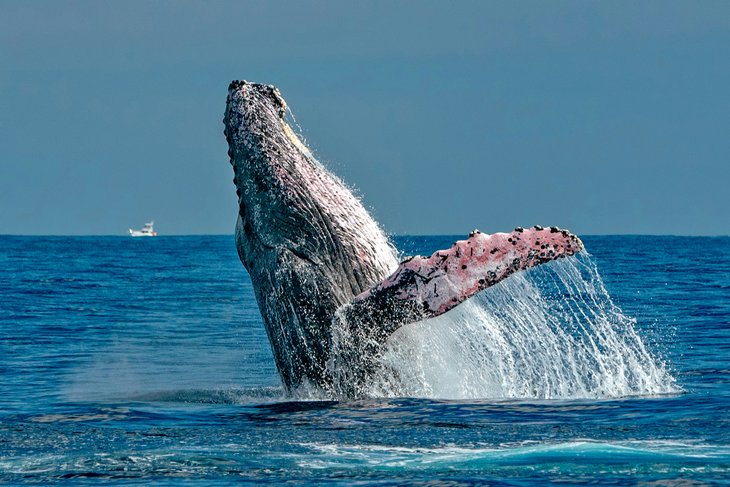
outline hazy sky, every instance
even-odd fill
[[[444,2],[129,2],[0,1],[0,234],[121,234],[153,217],[160,234],[232,233],[237,209],[221,119],[229,80],[244,79],[279,85],[318,158],[355,188],[389,233],[464,234],[476,227],[489,232],[536,224],[564,226],[580,234],[619,233],[730,234],[730,1],[646,2]]]

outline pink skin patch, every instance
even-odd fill
[[[353,304],[365,301],[374,295],[385,293],[405,301],[415,302],[427,317],[439,316],[480,291],[497,283],[513,273],[559,258],[573,255],[584,248],[579,238],[565,230],[554,227],[544,229],[537,226],[529,229],[516,228],[512,233],[485,234],[475,230],[468,239],[455,242],[451,248],[436,252],[429,257],[417,256],[404,261],[393,274],[372,288],[355,297]]]

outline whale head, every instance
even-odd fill
[[[392,246],[379,227],[360,202],[338,178],[325,169],[295,133],[285,119],[287,105],[277,88],[271,85],[234,80],[229,87],[224,122],[239,208],[239,224],[252,245],[271,249],[286,250],[320,265],[330,266],[339,273],[343,265],[351,270],[345,276],[353,293],[357,294],[381,278],[397,264]]]

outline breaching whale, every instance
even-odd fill
[[[318,161],[285,121],[286,104],[276,86],[235,80],[229,85],[224,121],[239,208],[234,236],[239,256],[249,274],[271,345],[276,365],[285,388],[291,392],[304,385],[313,385],[337,397],[356,397],[365,394],[368,380],[377,369],[382,348],[389,336],[401,326],[443,314],[475,294],[518,271],[579,252],[584,246],[578,237],[556,227],[516,228],[513,232],[488,235],[475,230],[467,238],[428,257],[416,256],[399,263],[396,251],[382,230],[348,188]]]

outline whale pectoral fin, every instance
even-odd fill
[[[514,273],[559,258],[573,255],[583,249],[583,244],[577,236],[555,227],[548,228],[536,227],[525,229],[519,228],[510,233],[485,234],[476,230],[469,235],[468,239],[455,242],[450,249],[435,252],[430,257],[416,256],[403,261],[392,275],[356,297],[349,303],[339,309],[348,308],[347,313],[357,317],[376,315],[378,319],[365,320],[391,331],[408,322],[437,316],[446,312],[480,291],[497,283]]]
[[[533,227],[529,229],[518,228],[509,233],[484,234],[475,229],[466,240],[457,241],[450,249],[435,252],[430,257],[416,256],[402,262],[392,275],[339,308],[334,318],[334,337],[349,341],[347,348],[361,357],[369,357],[362,366],[368,368],[367,360],[376,361],[379,348],[395,330],[404,325],[443,314],[482,290],[499,282],[514,273],[559,258],[573,255],[584,248],[580,239],[567,231],[556,228]]]

